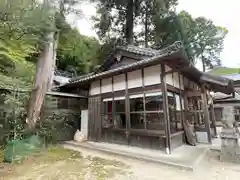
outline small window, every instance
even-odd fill
[[[114,108],[113,124],[114,128],[126,128],[126,123],[125,106],[125,97],[114,97],[114,104],[115,110]]]
[[[135,112],[144,111],[143,96],[143,94],[136,94],[138,95],[133,95],[129,96],[130,100],[130,112]]]
[[[112,104],[113,100],[112,102],[113,98],[106,98],[108,99],[103,99],[103,105],[104,111],[103,109],[104,114],[112,114],[113,110],[112,109]]]
[[[115,97],[114,99],[115,109],[116,113],[125,113],[125,97]]]
[[[162,110],[162,93],[160,92],[156,92],[154,93],[146,93],[145,96],[145,103],[146,111],[158,111]]]
[[[102,122],[102,126],[105,128],[109,128],[113,127],[113,113],[112,115],[113,111],[113,103],[112,105],[113,101],[112,102],[113,98],[105,98],[107,99],[103,99],[103,109]]]

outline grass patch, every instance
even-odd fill
[[[2,177],[4,180],[17,179],[48,179],[52,180],[59,179],[81,179],[104,180],[112,179],[118,175],[124,175],[132,173],[127,170],[131,169],[123,163],[115,160],[107,159],[102,158],[94,156],[89,156],[85,157],[79,152],[67,149],[65,149],[60,146],[52,146],[42,150],[38,153],[25,159],[19,164],[3,164],[3,169],[0,168],[1,179]]]
[[[47,149],[40,153],[35,156],[36,158],[37,156],[38,160],[45,161],[59,161],[69,159],[81,159],[82,157],[81,153],[71,150],[65,149],[59,146],[52,146],[48,148]]]

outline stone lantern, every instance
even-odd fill
[[[238,142],[239,137],[239,133],[237,127],[235,126],[234,107],[232,106],[225,106],[223,109],[223,126],[222,131],[220,135],[221,139],[221,147],[220,160],[223,161],[235,163],[240,163],[240,150]]]

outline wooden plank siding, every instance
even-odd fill
[[[88,107],[89,117],[88,121],[89,119],[89,140],[92,141],[99,141],[101,136],[101,121],[102,117],[101,106],[101,96],[95,96],[93,97],[89,97],[89,102]]]

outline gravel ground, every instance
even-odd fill
[[[68,150],[59,147],[55,147],[38,155],[25,160],[19,164],[12,165],[0,163],[0,179],[3,180],[67,180],[132,180],[236,180],[240,178],[240,166],[219,162],[218,157],[218,152],[209,151],[199,164],[196,171],[192,172],[155,164],[123,158],[115,157],[97,152],[82,150],[79,153],[77,148],[70,148],[76,151]]]

